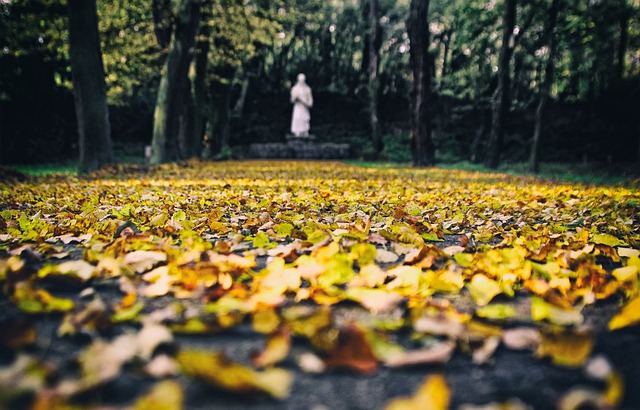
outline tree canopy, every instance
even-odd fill
[[[369,1],[271,0],[210,0],[201,2],[204,9],[197,40],[208,44],[205,70],[200,79],[200,97],[196,102],[204,124],[188,128],[197,142],[207,138],[215,152],[227,144],[232,150],[252,142],[274,141],[283,138],[290,113],[286,92],[298,72],[304,72],[318,99],[313,115],[314,132],[326,141],[346,140],[364,147],[359,156],[382,148],[370,138],[373,106],[379,113],[379,133],[391,143],[378,157],[394,160],[393,146],[408,146],[410,97],[413,81],[409,64],[410,44],[406,23],[409,12],[409,0],[376,0],[376,29],[372,31]],[[554,77],[549,85],[549,112],[540,158],[547,161],[610,160],[635,160],[640,155],[636,103],[640,87],[640,5],[638,0],[565,0],[557,18]],[[0,99],[5,113],[0,123],[4,156],[20,163],[75,157],[74,129],[65,2],[46,0],[11,0],[0,3]],[[493,95],[498,85],[498,61],[502,44],[504,1],[431,0],[426,23],[430,37],[428,60],[431,68],[430,113],[436,157],[441,160],[462,159],[474,155],[477,160],[486,159]],[[120,0],[115,2],[98,0],[97,11],[113,137],[116,146],[150,144],[154,110],[167,50],[158,40],[153,7],[164,3],[168,10],[163,27],[170,32],[176,24],[177,2]],[[551,1],[520,0],[515,8],[516,23],[510,37],[513,49],[508,76],[511,87],[504,142],[498,155],[504,160],[516,161],[529,159],[535,113],[544,82],[549,46],[545,33]],[[376,77],[371,77],[371,46],[380,48]],[[376,88],[374,106],[370,98],[372,86]],[[192,66],[190,87],[195,87]],[[373,33],[378,42],[368,41]],[[37,122],[27,120],[35,114]]]

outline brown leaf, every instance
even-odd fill
[[[327,368],[335,370],[350,370],[362,374],[368,374],[376,371],[378,367],[378,361],[375,356],[372,349],[367,340],[364,332],[356,324],[352,324],[340,329],[336,346],[325,361]]]

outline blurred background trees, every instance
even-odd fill
[[[96,0],[112,140],[121,161],[128,153],[141,159],[144,145],[165,146],[155,163],[204,155],[214,158],[240,157],[249,142],[283,141],[290,121],[289,87],[299,72],[305,73],[315,96],[311,131],[322,141],[351,143],[358,148],[355,157],[410,162],[411,98],[414,82],[410,61],[411,47],[407,24],[410,0]],[[428,29],[428,51],[422,52],[429,74],[426,121],[437,162],[469,159],[494,165],[501,162],[550,161],[580,162],[587,161],[619,162],[640,160],[640,0],[430,0],[425,25]],[[66,0],[1,0],[0,13],[0,160],[6,163],[53,162],[79,158],[70,58]],[[199,13],[181,53],[181,67],[164,128],[154,118],[172,58],[172,41],[181,34],[182,14],[185,6],[196,7]],[[490,145],[496,93],[503,73],[510,84],[502,120],[503,134],[497,149]],[[505,5],[514,4],[514,29],[505,29]],[[507,36],[510,56],[500,63],[501,50]],[[166,140],[159,144],[159,129],[167,129]],[[550,27],[554,6],[557,11],[554,27]]]

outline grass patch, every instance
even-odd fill
[[[32,165],[16,165],[11,167],[15,169],[24,174],[34,176],[63,175],[73,175],[78,173],[78,168],[77,164],[34,164]]]

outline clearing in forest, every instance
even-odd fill
[[[577,403],[630,407],[638,402],[640,322],[640,189],[632,187],[604,187],[557,183],[525,177],[435,169],[365,168],[330,162],[191,162],[147,168],[113,167],[85,177],[55,176],[0,183],[0,348],[0,408],[62,408],[69,403],[84,408],[101,405],[146,408],[249,408],[443,408],[498,401],[523,406],[572,408]]]

